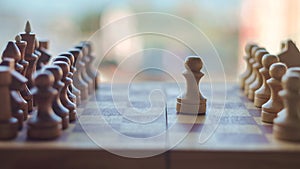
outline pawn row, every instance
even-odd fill
[[[272,55],[264,48],[260,47],[256,44],[248,43],[245,49],[246,55],[244,58],[247,64],[247,69],[241,76],[241,81],[240,86],[244,93],[248,98],[249,100],[253,101],[255,106],[261,109],[261,121],[268,123],[274,123],[274,135],[276,138],[296,141],[294,140],[300,141],[300,136],[297,136],[296,132],[285,132],[291,127],[295,129],[299,134],[300,130],[300,115],[299,108],[292,110],[291,107],[299,107],[295,101],[291,101],[295,104],[290,104],[291,100],[288,93],[292,93],[292,89],[293,84],[290,84],[290,78],[295,78],[295,71],[300,76],[300,66],[294,63],[297,58],[300,58],[300,52],[292,41],[287,41],[283,47],[282,52],[278,55]],[[289,114],[294,114],[294,119],[292,120],[299,122],[298,124],[287,122],[292,119],[286,118],[292,116]],[[297,86],[297,92],[300,88],[300,86]],[[281,118],[278,117],[280,113]],[[283,119],[288,121],[281,120]],[[298,91],[297,95],[299,95]]]
[[[91,44],[88,42],[83,42],[66,52],[62,53],[58,56],[43,62],[37,71],[34,71],[30,91],[28,85],[28,80],[22,72],[19,64],[20,60],[19,58],[21,54],[15,42],[9,42],[2,55],[2,62],[0,68],[0,77],[1,81],[0,86],[0,92],[3,96],[1,101],[6,104],[1,105],[2,113],[0,113],[0,139],[11,139],[16,137],[19,130],[23,129],[23,123],[27,118],[29,113],[31,115],[28,121],[28,127],[27,134],[29,139],[54,139],[61,135],[61,130],[67,129],[70,123],[76,120],[77,113],[76,108],[84,101],[88,99],[88,96],[94,92],[96,83],[95,71],[91,69],[94,58],[91,54]],[[32,110],[28,113],[29,105],[21,91],[25,91],[32,102]],[[22,42],[19,38],[17,42]]]

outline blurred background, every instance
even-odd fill
[[[199,28],[209,39],[217,50],[224,67],[227,81],[233,81],[237,80],[238,75],[243,72],[245,65],[242,59],[244,52],[244,47],[247,41],[254,41],[267,48],[270,53],[278,54],[280,47],[280,42],[289,38],[293,40],[298,44],[300,40],[300,1],[296,0],[233,0],[229,1],[217,0],[153,0],[149,1],[143,0],[138,1],[134,0],[117,0],[113,1],[105,0],[66,0],[62,1],[46,0],[32,1],[34,0],[0,0],[0,47],[2,52],[9,40],[13,40],[16,34],[23,31],[27,19],[31,22],[32,29],[40,39],[49,39],[50,43],[50,51],[52,55],[65,51],[80,41],[88,39],[99,29],[105,25],[125,16],[131,15],[138,12],[162,12],[178,16],[187,20]],[[176,65],[172,60],[165,56],[172,53],[182,58],[191,54],[191,52],[176,42],[165,38],[150,35],[130,38],[120,43],[116,46],[106,55],[99,68],[101,72],[101,80],[109,82],[115,70],[125,58],[135,55],[134,64],[123,68],[123,73],[122,77],[126,80],[126,69],[132,71],[136,70],[143,65],[158,65],[163,69],[175,72],[176,76],[181,76],[180,72],[184,70],[183,65]],[[108,39],[123,31],[130,32],[146,25],[140,25],[133,19],[126,24],[124,28],[110,30],[105,36]],[[158,72],[152,71],[143,76],[138,80],[170,80],[170,77],[164,75]],[[176,27],[170,27],[169,32],[176,31]],[[198,37],[190,36],[191,41]],[[99,50],[100,46],[93,46]],[[146,50],[153,48],[157,50]],[[157,28],[161,25],[156,24]]]

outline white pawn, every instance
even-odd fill
[[[274,119],[273,132],[274,137],[278,139],[286,140],[291,141],[300,141],[300,120],[299,116],[300,90],[300,75],[294,72],[289,71],[282,77],[283,90],[279,92],[279,94],[283,99],[285,108],[281,111],[280,112],[278,117]]]
[[[286,72],[287,68],[285,64],[283,63],[278,62],[271,65],[269,72],[271,78],[267,80],[267,83],[270,89],[271,94],[270,98],[266,103],[262,105],[262,112],[261,117],[263,122],[272,123],[273,123],[273,119],[277,117],[277,113],[281,111],[283,108],[283,102],[279,95],[278,94],[279,91],[282,90],[282,86],[281,81],[282,77]]]
[[[252,43],[248,43],[245,48],[246,57],[245,55],[244,58],[245,62],[246,60],[246,66],[247,66],[245,71],[242,75],[241,73],[240,80],[240,88],[244,90],[245,84],[246,79],[250,76],[252,71],[252,67],[250,63],[251,55],[251,51],[253,47],[257,47],[257,45]]]
[[[176,109],[178,113],[192,114],[196,114],[200,115],[205,114],[206,110],[206,100],[200,92],[199,89],[199,82],[201,78],[202,78],[204,74],[200,71],[202,68],[203,64],[201,58],[197,56],[190,56],[186,58],[185,62],[185,66],[186,70],[183,73],[184,78],[185,76],[186,82],[186,91],[179,96],[177,98],[177,102]]]
[[[255,91],[254,104],[255,106],[260,108],[261,106],[269,100],[270,96],[270,90],[267,84],[267,80],[270,78],[269,69],[272,64],[279,62],[279,58],[275,55],[265,54],[262,59],[262,62],[263,66],[259,71],[262,76],[263,82],[260,88]]]

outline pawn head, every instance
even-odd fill
[[[75,63],[77,60],[81,61],[82,55],[82,53],[80,49],[76,48],[73,48],[68,51],[74,56],[75,60]]]
[[[45,69],[46,70],[52,73],[54,77],[54,81],[56,82],[62,79],[63,73],[62,69],[58,66],[56,65],[49,65],[48,67],[48,65],[44,67]]]
[[[63,78],[66,78],[69,72],[70,71],[69,66],[66,62],[62,61],[54,61],[53,64],[59,66],[62,70],[63,74]]]
[[[37,71],[34,75],[34,83],[36,87],[40,89],[44,88],[44,89],[48,88],[52,86],[54,82],[54,77],[52,73],[46,70],[42,71]]]
[[[193,72],[200,72],[201,68],[202,70],[203,64],[203,63],[200,57],[198,56],[188,56],[185,61],[185,67]]]
[[[247,43],[245,47],[245,51],[248,56],[250,56],[252,48],[255,47],[257,47],[257,44],[253,43],[249,42],[251,43]]]
[[[56,61],[62,61],[68,64],[69,65],[71,65],[71,63],[70,59],[65,56],[57,56],[53,59],[54,63]]]
[[[251,50],[250,54],[251,58],[255,58],[255,54],[257,50],[263,49],[265,48],[261,48],[257,46],[253,46],[251,49]]]
[[[262,59],[262,63],[265,68],[269,69],[272,64],[275,63],[279,62],[279,58],[275,55],[267,54],[265,54]]]
[[[286,73],[287,69],[287,67],[284,63],[278,62],[279,63],[275,63],[270,66],[270,68],[269,72],[271,77],[277,79],[277,80],[281,80],[282,76]]]
[[[262,58],[265,54],[269,54],[268,51],[267,51],[264,49],[260,49],[256,51],[255,54],[255,61],[258,63],[262,64]]]
[[[72,53],[68,52],[62,52],[64,53],[60,53],[59,56],[63,56],[67,57],[70,61],[71,65],[75,65],[74,64],[75,59]]]

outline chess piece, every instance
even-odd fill
[[[10,41],[9,41],[7,45],[2,54],[2,58],[11,58],[15,60],[15,70],[21,73],[23,70],[23,66],[20,64],[19,63],[21,59],[21,54],[18,48],[14,42]]]
[[[258,88],[259,89],[262,84],[262,77],[260,73],[259,74],[259,69],[262,68],[262,59],[263,55],[268,54],[268,52],[266,50],[262,49],[258,50],[257,50],[255,54],[255,61],[256,61],[253,65],[253,70],[255,74],[255,79],[249,86],[248,99],[252,101],[254,101],[254,98],[255,92]]]
[[[52,106],[54,113],[62,119],[62,129],[64,129],[68,128],[69,124],[69,118],[68,113],[69,115],[69,110],[63,106],[60,100],[60,94],[61,90],[64,86],[64,83],[61,81],[63,72],[62,73],[62,69],[58,66],[54,65],[49,65],[51,66],[45,66],[44,69],[52,73],[54,77],[54,81],[53,88],[57,90],[58,92],[54,97],[52,104]]]
[[[96,91],[98,88],[98,84],[99,72],[97,70],[93,69],[93,65],[92,65],[95,59],[95,58],[92,53],[93,51],[91,42],[87,41],[82,41],[84,42],[80,42],[82,43],[86,46],[87,50],[87,54],[86,57],[89,57],[89,61],[86,66],[86,71],[88,76],[92,79],[93,79],[93,85]]]
[[[287,67],[300,67],[300,54],[299,50],[295,44],[292,40],[288,40],[286,41],[281,43],[281,47],[282,49],[278,56],[281,62],[285,63]]]
[[[245,80],[245,84],[244,93],[247,97],[248,96],[250,84],[254,82],[256,78],[256,74],[254,68],[253,69],[255,62],[256,64],[255,55],[256,51],[260,50],[261,49],[265,49],[263,48],[262,48],[254,46],[251,50],[251,58],[249,60],[250,66],[251,64],[252,70],[250,76]]]
[[[21,53],[15,42],[10,41],[7,45],[3,52],[2,57],[3,60],[5,60],[2,64],[2,65],[6,65],[9,66],[9,64],[12,64],[12,71],[16,71],[20,73],[22,73],[24,69],[24,67],[19,63],[21,60]],[[14,93],[15,91],[18,98],[21,108],[23,111],[24,116],[24,120],[26,120],[28,115],[28,102],[23,97],[20,92],[26,90],[26,83],[24,84],[20,84],[23,86],[17,86],[19,87],[14,86]],[[5,59],[5,58],[10,58],[14,60],[12,61],[6,60]],[[13,77],[13,82],[18,79],[14,79]],[[15,72],[12,73],[16,74]],[[19,74],[18,77],[20,76]],[[15,83],[11,83],[13,84]],[[5,62],[7,63],[4,63]],[[26,81],[27,83],[27,80]]]
[[[300,77],[298,73],[292,72],[288,70],[286,74],[283,76],[282,80],[283,90],[279,92],[279,94],[282,98],[284,103],[284,109],[281,110],[277,118],[274,119],[273,132],[274,137],[278,139],[292,141],[300,141],[300,120],[299,116],[300,112],[299,113],[300,94]]]
[[[0,96],[1,94],[0,103],[1,101],[0,110],[0,139],[12,139],[16,137],[18,132],[18,121],[16,118],[12,117],[12,113],[10,105],[11,105],[10,100],[10,95],[9,86],[11,82],[11,76],[9,68],[5,66],[0,66]]]
[[[47,51],[49,45],[48,43],[50,42],[46,41],[39,41],[39,45],[37,49],[38,52],[40,52],[40,56],[37,61],[37,65],[36,69],[39,70],[43,67],[43,66],[48,64],[51,58],[51,56],[48,51],[48,49]]]
[[[27,85],[30,90],[33,86],[33,81],[32,76],[33,74],[36,70],[36,64],[38,57],[34,52],[35,50],[35,34],[31,32],[31,27],[29,22],[27,21],[25,28],[25,32],[20,34],[23,40],[27,42],[27,44],[25,52],[25,60],[29,62],[29,64],[27,68],[26,75],[25,75],[28,80]]]
[[[14,69],[15,63],[14,59],[10,58],[4,58],[2,62],[1,61],[1,65],[6,66],[10,69],[11,79],[11,83],[9,87],[10,91],[11,107],[12,114],[18,121],[18,128],[21,130],[23,126],[23,121],[27,119],[28,115],[28,106],[26,101],[21,95],[19,89],[26,84],[27,80],[26,78],[16,71]]]
[[[27,42],[22,40],[20,35],[17,35],[15,38],[15,43],[19,49],[21,54],[21,60],[18,62],[23,66],[23,70],[20,73],[24,76],[26,76],[27,68],[29,64],[24,58],[25,58],[25,51],[27,44]],[[28,109],[28,113],[31,113],[33,110],[33,97],[29,89],[28,88],[27,84],[25,84],[20,88],[20,92],[22,96],[27,102]]]
[[[65,108],[66,107],[69,111],[69,118],[70,122],[72,122],[76,120],[76,104],[69,100],[69,98],[67,94],[67,89],[68,89],[70,84],[72,83],[72,79],[71,79],[67,76],[69,71],[69,65],[66,63],[62,61],[57,61],[53,62],[53,64],[58,66],[62,69],[63,73],[62,83],[63,82],[65,84],[61,91],[60,98],[61,101]]]
[[[81,60],[82,56],[82,52],[78,49],[72,49],[68,51],[74,56],[75,60],[74,64],[75,63],[76,63],[75,66],[77,70],[77,71],[74,72],[73,78],[75,87],[79,89],[81,93],[81,100],[86,100],[88,97],[88,84],[83,80],[82,76],[82,72],[84,68],[85,65],[84,64]]]
[[[202,115],[206,113],[206,100],[200,92],[199,89],[199,82],[201,78],[202,78],[204,74],[200,71],[202,68],[203,64],[201,58],[197,56],[190,56],[186,58],[185,62],[185,66],[186,70],[183,73],[184,78],[185,76],[186,82],[186,91],[179,96],[177,97],[177,101],[176,110],[178,113],[191,114],[195,114]]]
[[[87,49],[85,45],[83,44],[79,45],[74,47],[82,51],[82,56],[80,60],[84,63],[84,66],[81,72],[82,72],[82,78],[88,85],[88,94],[90,95],[94,92],[93,79],[90,77],[88,75],[86,71],[87,69],[87,65],[89,64],[90,60],[90,59],[87,55]]]
[[[252,71],[252,67],[250,63],[251,55],[251,51],[253,47],[257,47],[257,45],[252,43],[248,43],[245,48],[245,50],[246,56],[245,54],[244,59],[246,62],[246,66],[247,66],[245,71],[242,75],[241,73],[240,80],[240,88],[243,89],[244,89],[245,85],[245,80],[250,76]]]
[[[260,108],[261,106],[269,100],[270,96],[271,95],[269,86],[267,84],[267,80],[270,78],[269,69],[272,64],[279,62],[279,58],[275,55],[265,54],[262,59],[262,62],[263,66],[259,71],[262,76],[263,82],[260,88],[255,91],[254,104],[255,106]]]
[[[73,79],[74,73],[76,71],[77,71],[75,67],[74,66],[75,59],[73,55],[69,52],[66,52],[59,54],[59,56],[63,56],[67,57],[70,61],[71,65],[70,63],[70,76],[71,74],[70,78]],[[73,82],[70,86],[70,88],[69,88],[72,93],[75,94],[76,98],[76,102],[77,106],[79,106],[81,102],[81,95],[80,90],[75,87]]]
[[[270,99],[264,104],[262,106],[262,112],[261,117],[263,122],[272,123],[273,123],[273,119],[277,117],[277,113],[281,111],[283,108],[283,102],[278,93],[282,88],[281,80],[282,76],[286,73],[287,68],[285,64],[280,62],[279,62],[271,65],[269,72],[271,78],[267,80],[267,83],[270,89],[271,93]]]
[[[34,100],[36,100],[37,109],[33,116],[29,119],[28,124],[28,128],[27,135],[29,139],[39,139],[43,140],[54,139],[61,135],[61,118],[54,113],[52,109],[52,102],[57,92],[52,86],[54,81],[54,77],[51,72],[47,71],[41,72],[36,72],[34,80],[36,86],[31,90],[34,96]]]
[[[69,100],[73,102],[75,105],[76,103],[76,95],[73,94],[70,89],[73,83],[73,80],[67,89],[67,93]],[[56,61],[62,61],[68,64],[70,68],[71,62],[67,57],[63,56],[56,56],[53,61],[55,62]],[[68,78],[72,79],[73,77],[73,73],[69,71],[67,75]]]

